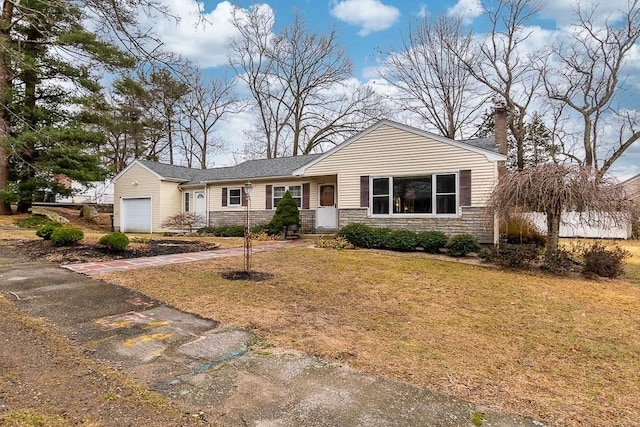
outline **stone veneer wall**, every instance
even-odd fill
[[[378,227],[386,227],[394,229],[406,229],[414,231],[428,231],[432,230],[441,231],[449,235],[467,233],[475,236],[482,243],[493,243],[493,221],[487,218],[485,208],[475,207],[462,207],[462,216],[458,218],[410,218],[394,217],[376,218],[367,216],[367,208],[355,209],[339,209],[338,217],[339,219],[339,228],[351,223],[360,223]]]
[[[214,227],[236,225],[241,225],[245,224],[246,218],[246,211],[209,211],[209,226]],[[300,210],[300,213],[302,225],[302,233],[308,233],[313,232],[315,228],[315,216],[316,214],[314,210]],[[275,213],[275,210],[253,210],[250,217],[251,223],[255,225],[265,224],[269,222]]]

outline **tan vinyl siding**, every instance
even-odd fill
[[[168,217],[182,213],[182,193],[179,188],[177,183],[164,181],[159,183],[160,187],[160,197],[158,201],[153,203],[153,229],[159,232],[162,228],[161,225]]]
[[[251,194],[251,210],[262,210],[266,209],[266,185],[276,186],[289,185],[301,185],[305,183],[310,183],[309,209],[315,209],[317,206],[317,180],[306,178],[301,180],[297,178],[293,177],[289,179],[284,179],[264,181],[252,181],[253,187]],[[246,207],[234,207],[222,206],[222,188],[234,188],[243,187],[246,182],[237,182],[233,183],[213,184],[209,185],[209,211],[242,211]]]
[[[182,212],[182,195],[176,182],[161,181],[158,177],[143,166],[135,163],[132,167],[119,177],[114,186],[114,226],[120,227],[120,198],[151,197],[152,205],[152,231],[157,232],[162,231],[161,224],[165,221],[167,217],[178,214]]]
[[[387,125],[383,125],[305,170],[305,176],[337,174],[338,184],[338,207],[343,208],[355,208],[360,206],[360,176],[407,176],[425,174],[455,172],[464,169],[470,169],[472,177],[472,206],[485,206],[486,199],[492,190],[497,174],[496,163],[490,161],[483,155]]]

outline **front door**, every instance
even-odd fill
[[[337,216],[336,199],[335,184],[320,184],[318,187],[318,196],[317,221],[317,228],[333,229],[337,228]]]
[[[194,213],[196,216],[195,226],[202,226],[206,225],[207,214],[206,209],[206,199],[204,191],[194,191]]]

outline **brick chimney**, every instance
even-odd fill
[[[507,139],[507,110],[505,105],[501,103],[496,103],[494,111],[494,131],[496,144],[498,145],[500,153],[506,155],[508,146]]]
[[[508,148],[507,125],[507,109],[503,102],[496,102],[494,110],[494,138],[501,154],[507,155]],[[499,175],[503,175],[506,171],[506,166],[505,162],[500,162],[499,169]]]

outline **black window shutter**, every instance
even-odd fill
[[[227,189],[228,188],[224,187],[222,189],[222,206],[225,207],[227,206]]]
[[[460,193],[459,198],[459,206],[471,206],[471,170],[460,170],[459,173],[459,189]]]
[[[310,203],[310,184],[305,182],[302,186],[302,209],[309,209]]]
[[[273,205],[272,204],[273,200],[272,199],[272,185],[266,185],[266,196],[265,207],[267,210],[272,209]]]
[[[369,207],[369,176],[361,176],[360,179],[360,206],[363,207]]]

